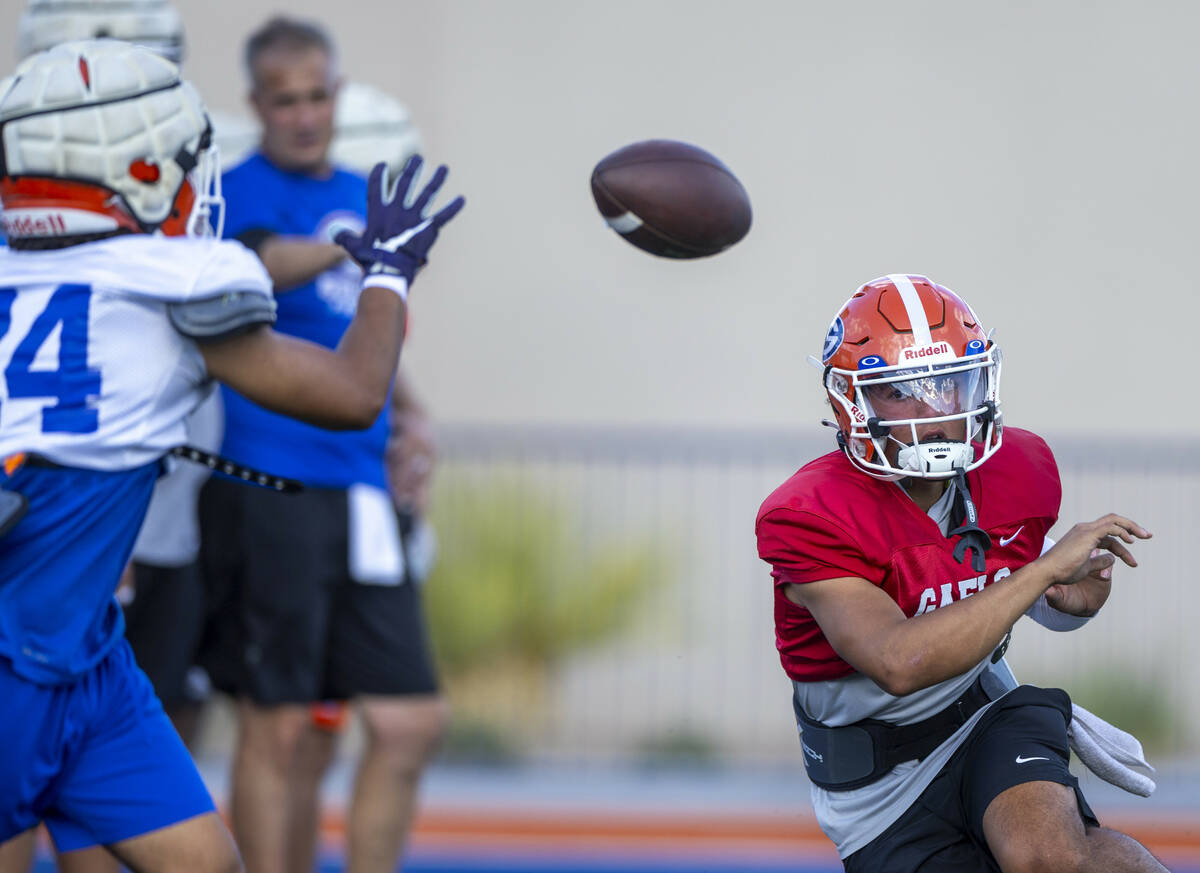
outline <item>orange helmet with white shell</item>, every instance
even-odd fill
[[[839,444],[852,464],[870,475],[885,479],[918,478],[947,479],[983,464],[1000,446],[1002,430],[999,390],[1000,354],[969,305],[947,288],[919,275],[892,274],[863,284],[844,305],[829,328],[822,353],[823,380],[835,415]]]
[[[180,77],[177,67],[150,49],[115,40],[99,39],[65,43],[29,57],[0,86],[0,196],[5,234],[14,245],[33,238],[90,237],[122,232],[210,235],[209,215],[221,206],[219,166],[207,113],[195,89]]]

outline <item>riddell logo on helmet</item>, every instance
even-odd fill
[[[62,213],[50,213],[35,217],[31,216],[3,214],[0,218],[0,222],[6,235],[12,237],[59,236],[67,233],[67,225]]]
[[[907,348],[902,350],[900,357],[902,362],[920,360],[926,358],[952,356],[953,352],[948,342],[944,341],[940,341],[931,345],[914,348]]]

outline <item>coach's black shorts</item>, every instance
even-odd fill
[[[939,774],[914,803],[895,823],[869,844],[843,860],[847,873],[1001,873],[985,842],[982,817],[991,801],[1008,788],[1033,781],[1050,781],[1073,788],[1082,820],[1091,826],[1099,824],[1068,768],[1069,748],[1066,730],[1071,718],[1071,700],[1063,690],[1020,686],[988,710]]]
[[[133,650],[137,663],[149,678],[159,699],[167,706],[197,701],[201,698],[188,685],[188,674],[196,654],[204,622],[205,596],[197,565],[193,563],[180,567],[160,567],[134,561],[133,566],[133,598],[125,605],[126,636]]]
[[[202,571],[209,598],[209,621],[200,659],[216,688],[264,704],[295,703],[344,699],[359,695],[413,695],[437,693],[438,683],[430,654],[418,586],[410,580],[398,585],[360,584],[349,578],[348,492],[312,488],[298,494],[283,494],[212,477],[201,492]]]

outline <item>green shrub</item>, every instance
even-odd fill
[[[440,557],[424,592],[433,645],[456,711],[473,720],[508,730],[544,716],[545,693],[554,671],[566,657],[619,635],[664,573],[659,553],[649,543],[598,536],[584,526],[570,506],[550,498],[523,479],[490,477],[481,485],[467,476],[448,473],[440,480],[433,519],[440,541]]]
[[[438,759],[453,763],[499,767],[510,766],[520,763],[521,755],[517,744],[502,730],[488,723],[468,718],[453,718],[443,739],[439,751]]]
[[[1173,712],[1165,689],[1145,680],[1126,668],[1108,665],[1099,667],[1070,682],[1068,690],[1074,702],[1121,729],[1135,735],[1148,751],[1166,748],[1173,736]]]
[[[649,769],[684,767],[691,769],[706,769],[716,767],[720,760],[719,750],[710,738],[687,728],[678,728],[647,738],[638,744],[637,759],[639,766]]]

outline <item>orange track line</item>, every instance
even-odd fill
[[[414,841],[425,843],[481,844],[490,841],[506,844],[564,844],[580,840],[603,841],[606,845],[715,844],[787,848],[833,848],[810,815],[736,815],[660,813],[632,814],[588,811],[572,812],[533,810],[516,812],[491,808],[471,810],[429,807],[419,813],[414,829]],[[1200,851],[1200,821],[1179,819],[1106,818],[1105,824],[1133,835],[1153,850],[1181,850]],[[333,810],[323,817],[322,834],[337,843],[344,839],[345,823],[343,814]]]

